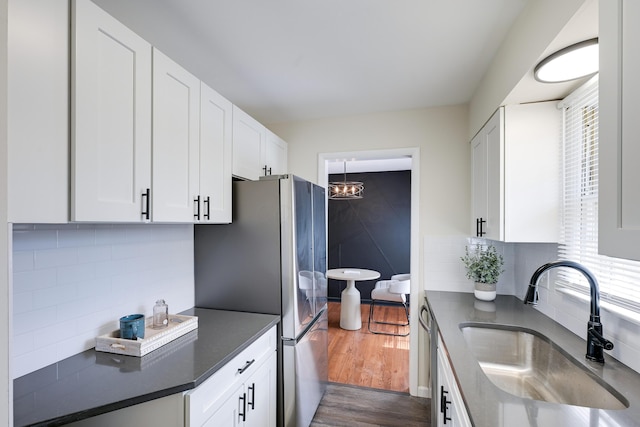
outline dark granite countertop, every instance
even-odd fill
[[[547,427],[598,426],[623,427],[640,425],[640,374],[605,353],[605,365],[587,361],[585,357],[586,341],[530,306],[515,297],[499,295],[494,302],[479,301],[470,293],[426,291],[426,295],[451,363],[457,381],[473,425],[479,427],[543,426]],[[586,369],[602,379],[628,400],[628,409],[607,410],[552,403],[517,397],[505,392],[493,385],[483,372],[473,354],[467,346],[459,325],[465,322],[499,324],[526,328],[539,332],[557,344]],[[588,317],[584,319],[586,331]]]
[[[198,328],[157,349],[142,357],[126,356],[100,352],[91,349],[21,377],[14,380],[14,423],[15,427],[31,425],[61,425],[195,388],[228,362],[256,339],[279,321],[279,316],[195,308],[179,313],[198,317]]]

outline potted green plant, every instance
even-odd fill
[[[496,284],[503,270],[504,260],[501,254],[500,255],[492,244],[487,245],[477,244],[473,250],[470,250],[468,245],[465,249],[465,255],[461,258],[466,268],[466,277],[474,281],[474,293],[475,297],[481,300],[490,301],[494,300],[496,296]]]

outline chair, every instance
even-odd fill
[[[371,300],[368,324],[368,329],[371,333],[396,336],[405,336],[409,335],[409,330],[405,334],[376,331],[371,329],[371,323],[399,326],[409,326],[409,310],[406,295],[410,293],[410,274],[399,274],[392,276],[391,280],[382,280],[377,282],[371,294]],[[375,304],[381,301],[392,303],[401,303],[404,307],[407,320],[406,323],[398,323],[381,321],[374,318]]]

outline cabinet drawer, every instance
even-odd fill
[[[224,401],[227,396],[236,390],[238,386],[258,368],[276,349],[276,342],[277,336],[276,325],[254,342],[215,373],[197,388],[186,394],[185,399],[185,406],[186,425],[197,426],[202,425]]]

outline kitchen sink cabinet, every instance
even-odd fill
[[[7,29],[8,44],[7,89],[8,93],[7,126],[8,159],[7,164],[8,192],[8,222],[27,223],[64,223],[68,221],[69,183],[69,11],[67,0],[23,0],[9,2]]]
[[[437,427],[447,426],[454,427],[470,427],[472,425],[459,389],[449,362],[447,353],[440,336],[438,334],[437,359],[437,384],[438,388],[437,393],[438,398],[436,403],[438,410]]]
[[[605,255],[627,259],[640,260],[640,187],[640,169],[637,164],[640,157],[640,122],[637,117],[639,108],[636,102],[640,96],[640,83],[637,78],[640,72],[640,29],[637,25],[637,21],[640,17],[640,4],[633,0],[601,1],[599,5],[599,43],[600,49],[599,96],[599,220],[598,232],[599,252]]]
[[[260,176],[275,175],[286,173],[287,157],[287,143],[271,132],[255,119],[234,105],[233,110],[233,176],[250,180],[258,180]]]
[[[141,222],[149,219],[147,207],[151,185],[152,49],[151,45],[135,33],[88,0],[73,1],[72,62],[71,209],[71,221]]]
[[[471,232],[473,236],[508,242],[557,242],[559,235],[558,214],[559,210],[561,135],[562,112],[557,107],[557,102],[543,102],[530,104],[501,106],[471,141],[472,191],[472,216]]]

